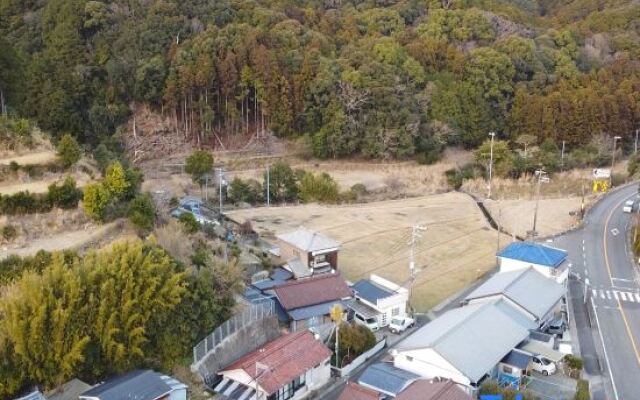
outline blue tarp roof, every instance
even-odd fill
[[[381,286],[374,283],[367,279],[362,279],[354,284],[352,287],[355,291],[357,296],[371,303],[376,304],[378,300],[394,295],[394,292]]]
[[[363,373],[358,381],[359,384],[371,388],[380,392],[394,397],[421,376],[415,374],[395,367],[388,363],[375,363],[368,367]]]
[[[332,308],[336,304],[342,304],[341,300],[335,300],[328,302],[299,308],[291,310],[290,309],[288,313],[291,318],[292,319],[297,321],[309,319],[310,318],[329,314]]]
[[[557,267],[567,258],[567,252],[563,250],[532,242],[515,242],[510,244],[497,253],[497,256],[550,267]]]
[[[528,365],[531,358],[531,355],[515,350],[510,351],[501,361],[502,363],[519,368],[519,369],[524,370],[526,369]]]

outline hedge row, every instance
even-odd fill
[[[53,184],[49,186],[47,193],[39,194],[31,193],[27,191],[18,193],[11,195],[0,195],[0,214],[7,215],[20,215],[36,213],[48,212],[55,208],[68,209],[72,209],[77,207],[79,201],[82,197],[82,191],[76,187],[76,181],[72,178],[68,176],[61,185]]]

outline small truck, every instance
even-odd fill
[[[409,317],[401,317],[399,318],[397,317],[392,319],[389,325],[389,328],[392,333],[398,334],[403,332],[409,328],[413,327],[415,324],[415,320]]]

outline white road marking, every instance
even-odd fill
[[[618,294],[620,294],[622,301],[627,301],[627,300],[625,292],[621,292]]]
[[[611,295],[610,291],[606,291],[607,299],[611,300],[610,299],[612,298]]]
[[[634,294],[636,301],[640,303],[640,294],[636,293],[635,292],[635,296]]]
[[[615,384],[615,380],[614,380],[610,362],[607,351],[602,333],[599,322],[597,311],[594,312],[597,328],[600,335],[601,342],[607,366],[607,369],[609,373],[614,395],[615,400],[618,400],[618,396],[617,389]],[[591,299],[592,305],[595,310],[595,303],[592,297]]]
[[[619,234],[619,230],[617,228],[613,228],[611,231],[611,233],[614,235],[612,236],[617,236]]]
[[[600,297],[603,299],[605,299],[605,294],[604,290],[600,290]]]
[[[592,295],[593,297],[597,297],[598,296],[597,291],[596,289],[592,289]]]
[[[613,295],[615,299],[615,300],[619,300],[618,293],[618,291],[613,291]]]
[[[627,282],[634,282],[630,279],[622,278],[613,278],[613,277],[610,279],[615,280]]]
[[[629,298],[629,302],[631,302],[635,303],[635,300],[633,296],[633,293],[627,293],[627,294]]]

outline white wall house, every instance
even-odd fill
[[[532,267],[546,277],[554,279],[557,282],[566,285],[568,280],[569,266],[567,259],[568,253],[564,250],[541,244],[532,242],[513,242],[498,252],[497,255],[499,268],[501,272],[509,272],[528,268]]]
[[[491,302],[470,305],[451,310],[416,331],[398,345],[392,352],[395,366],[427,378],[444,377],[466,387],[469,393],[474,393],[479,382],[488,377],[497,377],[499,363],[505,356],[529,335],[528,328],[506,313],[503,308]]]
[[[309,331],[301,331],[288,334],[266,344],[261,348],[244,356],[218,373],[223,379],[214,390],[224,399],[298,400],[305,397],[312,391],[321,387],[327,383],[330,378],[330,363],[331,351],[317,338]]]
[[[397,317],[405,317],[406,315],[408,296],[408,290],[390,281],[376,275],[372,274],[369,279],[363,279],[355,283],[352,287],[355,299],[371,309],[371,315],[375,315],[379,327],[383,327],[388,326],[392,318]]]
[[[498,300],[503,300],[529,320],[534,323],[533,329],[541,328],[562,312],[562,308],[566,294],[566,287],[552,279],[541,274],[535,267],[529,267],[508,272],[501,272],[493,276],[477,288],[466,297],[463,304],[473,304],[491,302]]]

